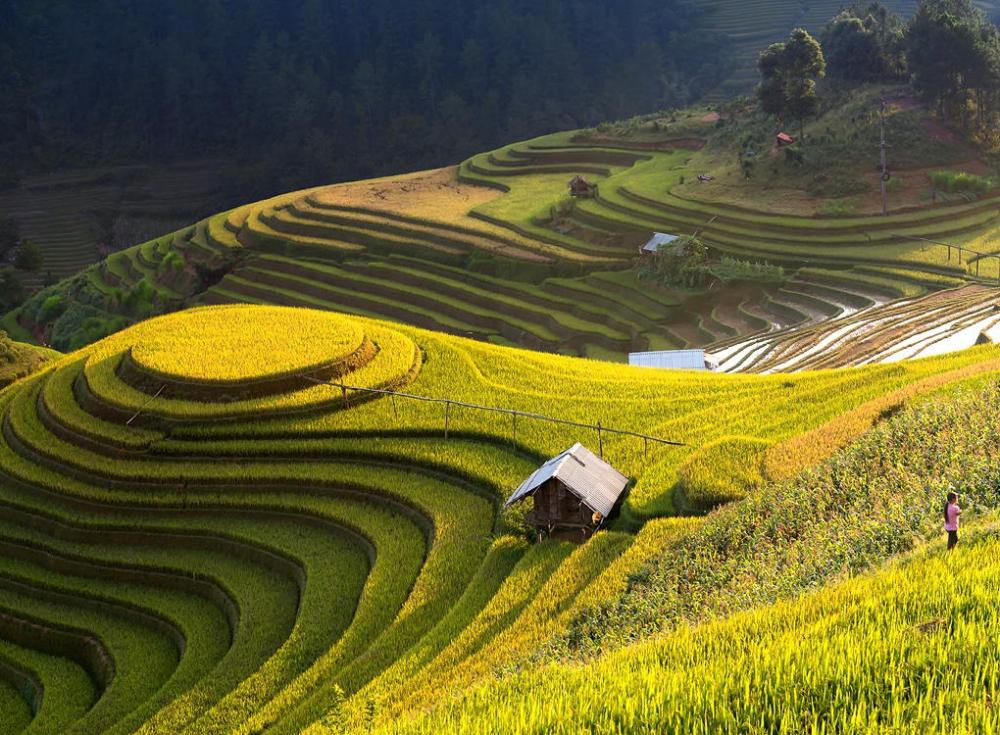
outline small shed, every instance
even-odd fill
[[[613,512],[628,483],[628,478],[578,442],[562,453],[546,462],[528,477],[507,500],[504,507],[508,507],[530,496],[534,497],[534,507],[526,517],[526,521],[542,533],[572,540],[586,541]]]
[[[779,132],[776,136],[776,143],[778,147],[782,147],[791,145],[796,142],[795,138],[794,138],[785,132]]]
[[[568,184],[571,196],[579,198],[591,198],[596,194],[597,188],[596,184],[591,183],[581,176],[577,175]]]
[[[659,232],[654,232],[650,239],[640,249],[640,254],[649,254],[662,252],[676,254],[675,252],[682,244],[680,236]]]
[[[629,365],[633,366],[666,369],[685,369],[704,370],[709,369],[709,365],[706,361],[704,349],[688,349],[686,350],[673,350],[640,352],[630,353],[628,359]]]

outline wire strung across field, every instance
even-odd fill
[[[647,442],[651,441],[656,443],[673,446],[687,446],[685,443],[626,430],[603,426],[600,422],[591,424],[553,417],[541,414],[464,402],[451,399],[423,396],[390,390],[351,386],[343,383],[326,381],[306,376],[301,376],[304,381],[340,388],[344,394],[351,390],[370,394],[387,395],[393,398],[398,397],[420,401],[445,405],[445,439],[448,435],[448,423],[450,406],[510,415],[515,422],[514,426],[516,431],[516,421],[518,417],[537,420],[596,431],[598,435],[601,456],[603,457],[603,434],[608,433],[639,438]]]

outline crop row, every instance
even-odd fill
[[[137,344],[157,345],[158,332],[182,317],[166,317],[134,328],[45,369],[0,394],[0,582],[15,575],[37,588],[69,595],[64,603],[75,610],[95,595],[161,616],[170,626],[175,672],[158,692],[117,699],[110,687],[101,698],[107,711],[128,707],[108,725],[113,732],[282,733],[344,724],[381,727],[403,712],[435,704],[442,689],[464,690],[535,655],[538,645],[556,645],[574,621],[604,615],[650,558],[673,549],[701,527],[694,522],[651,521],[636,538],[619,532],[600,534],[583,548],[549,541],[532,548],[510,537],[495,538],[497,501],[539,461],[578,440],[594,443],[578,429],[451,406],[444,440],[444,405],[401,398],[316,406],[306,415],[281,392],[268,411],[232,417],[204,398],[192,413],[163,411],[172,402],[134,389],[111,369],[103,391],[92,388],[91,371]],[[603,435],[605,456],[638,479],[625,511],[630,519],[671,511],[678,476],[685,478],[685,497],[711,489],[711,481],[684,469],[705,465],[710,452],[695,453],[732,433],[752,438],[755,462],[772,446],[828,422],[893,390],[919,394],[967,378],[996,357],[993,348],[928,361],[795,376],[740,376],[664,373],[522,352],[363,319],[338,317],[330,337],[334,352],[364,333],[380,348],[375,360],[420,354],[422,367],[405,389],[418,394],[536,412],[685,439],[689,447],[648,449],[635,439]],[[14,596],[20,616],[56,625],[69,614]],[[164,354],[161,373],[217,375],[184,355],[174,366]],[[152,406],[158,421],[151,429],[125,424],[130,412]],[[260,376],[259,355],[248,354],[244,363],[224,367],[235,374]],[[251,306],[216,310],[220,318],[253,321]],[[108,638],[107,651],[116,662],[129,660]],[[133,651],[155,645],[147,633]],[[200,640],[188,650],[177,642]]]
[[[376,542],[376,565],[355,610],[348,594],[344,623],[355,620],[337,641],[322,639],[339,631],[330,625],[331,602],[324,600],[324,588],[340,594],[349,571],[328,565],[329,558],[351,558],[327,549],[305,565],[310,584],[304,591],[291,637],[255,672],[234,668],[243,678],[221,680],[230,686],[216,702],[205,696],[178,699],[146,726],[149,732],[178,731],[182,725],[197,733],[229,730],[229,723],[245,720],[248,710],[255,710],[255,722],[264,723],[281,718],[300,707],[305,713],[324,709],[322,699],[310,705],[304,696],[307,691],[325,692],[337,676],[348,688],[362,685],[424,634],[463,591],[481,556],[483,531],[491,525],[490,505],[461,490],[449,500],[435,501],[434,482],[401,471],[382,469],[368,474],[379,481],[362,494],[361,483],[349,480],[357,465],[323,462],[313,470],[299,469],[314,479],[302,481],[295,470],[269,462],[258,469],[271,476],[270,485],[300,488],[292,497],[328,517],[334,504],[341,516],[354,505],[367,508],[347,524],[372,532],[374,506],[348,499],[386,497],[389,509],[403,510],[403,503],[439,508],[428,516],[435,532],[430,554],[407,552],[393,560],[393,546],[399,546],[400,521],[395,521],[394,542]],[[65,412],[78,426],[63,426],[62,402],[75,402],[72,377],[54,378],[75,370],[80,376],[85,366],[79,359],[21,386],[26,392],[4,396],[4,424],[7,443],[2,464],[5,471],[35,486],[69,497],[79,494],[93,502],[120,502],[128,495],[144,505],[160,495],[137,489],[150,486],[153,479],[170,495],[180,492],[190,520],[203,508],[197,487],[179,488],[188,471],[177,473],[172,470],[190,464],[120,457],[109,464],[107,456],[92,453],[106,444],[112,423],[91,414],[80,403]],[[331,495],[308,489],[329,473],[352,490]],[[204,464],[204,479],[225,484],[228,473],[212,462]],[[50,376],[61,388],[48,399],[51,410],[43,410],[42,389]],[[99,490],[119,485],[113,478],[145,477],[129,486],[135,490]],[[88,432],[91,450],[72,440],[78,428]],[[254,493],[254,507],[267,508],[269,490]],[[64,438],[55,440],[46,427],[57,427]],[[404,582],[407,568],[415,575],[415,583]],[[145,465],[146,469],[132,472],[130,465]],[[381,532],[387,540],[391,523]],[[395,487],[389,493],[374,488]]]

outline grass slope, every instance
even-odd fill
[[[947,133],[903,88],[870,87],[846,92],[826,92],[820,116],[809,123],[801,163],[772,148],[772,122],[742,104],[727,105],[720,120],[706,108],[660,113],[586,130],[555,133],[479,154],[455,167],[291,192],[226,211],[172,234],[116,254],[72,280],[39,293],[4,322],[68,351],[150,316],[198,304],[256,303],[308,307],[394,320],[487,342],[620,361],[631,351],[707,346],[715,354],[739,341],[802,329],[792,341],[808,350],[820,340],[814,326],[868,305],[972,282],[994,285],[1000,277],[1000,259],[991,256],[998,209],[994,192],[969,200],[935,196],[931,174],[938,170],[981,170],[978,151]],[[713,281],[694,291],[638,279],[637,249],[654,230],[682,234],[697,232],[715,255],[783,265],[787,279],[782,283]],[[876,217],[866,140],[875,141],[874,100],[889,96],[894,179],[905,183],[892,193],[890,217]],[[760,149],[752,182],[745,181],[734,163],[738,147],[749,137]],[[566,184],[573,175],[585,175],[598,186],[593,199],[571,199]],[[884,354],[897,353],[904,338],[884,331]],[[847,351],[827,350],[831,367],[855,362]],[[914,306],[918,319],[934,307]],[[735,369],[748,369],[754,361],[741,359]],[[951,241],[953,248],[927,242]]]
[[[10,339],[5,332],[0,331],[0,389],[5,386],[37,370],[45,363],[62,356],[58,352],[24,343],[16,342]]]
[[[941,482],[961,482],[980,508],[993,507],[990,468],[1000,445],[991,419],[998,389],[947,400],[931,397],[956,385],[992,383],[1000,358],[993,346],[895,365],[780,376],[663,373],[517,350],[376,320],[275,307],[229,306],[190,310],[148,321],[58,360],[0,393],[0,634],[9,645],[0,654],[46,692],[33,732],[182,733],[325,733],[401,727],[465,729],[448,718],[480,717],[479,704],[456,710],[453,697],[537,660],[610,648],[667,627],[769,603],[910,548],[931,529]],[[378,386],[681,438],[688,447],[647,447],[634,438],[603,434],[605,456],[636,480],[620,518],[582,547],[554,539],[530,546],[524,539],[520,508],[500,513],[499,502],[540,460],[579,440],[593,446],[597,437],[584,429],[451,407],[446,420],[441,404],[361,395],[300,379],[317,371],[351,385]],[[906,412],[815,472],[795,478],[803,460],[795,442],[808,441],[811,463],[823,460],[888,413],[924,401],[927,406]],[[718,455],[735,446],[757,467],[756,474],[732,475]],[[86,673],[91,689],[53,683],[55,665]],[[730,503],[704,519],[675,517],[720,502]],[[794,477],[760,494],[761,484],[784,472]],[[863,529],[846,521],[858,517],[860,503],[869,508]],[[23,707],[9,696],[3,706],[23,719]],[[949,437],[953,452],[937,452],[941,435]],[[306,355],[289,347],[306,341]]]

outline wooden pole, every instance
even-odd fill
[[[516,444],[517,440],[516,438],[517,424],[516,420],[517,416],[516,412],[512,412],[512,444]]]
[[[883,100],[880,105],[879,120],[880,118],[880,152],[881,174],[880,180],[881,186],[881,203],[883,216],[887,216],[887,169],[886,150],[887,146],[885,132],[885,120],[886,102]]]
[[[597,428],[599,443],[599,455],[602,460],[603,458],[603,440],[602,425],[599,420],[597,424]]]
[[[444,437],[446,441],[448,439],[449,431],[450,410],[451,402],[449,401],[445,403],[445,412],[444,433]]]

